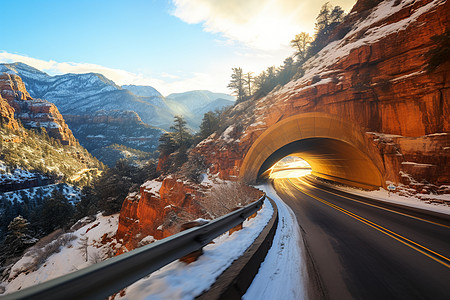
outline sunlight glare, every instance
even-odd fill
[[[273,179],[286,178],[296,178],[305,176],[311,173],[312,170],[310,165],[304,160],[298,157],[294,156],[287,156],[276,163],[270,170],[269,178]]]

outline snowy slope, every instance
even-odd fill
[[[0,291],[3,286],[5,293],[11,293],[20,289],[41,283],[63,275],[86,267],[92,264],[100,261],[112,255],[116,246],[119,245],[113,238],[118,226],[118,214],[110,216],[103,216],[99,213],[93,221],[88,222],[87,218],[80,224],[85,226],[83,226],[72,233],[67,233],[50,243],[45,245],[41,245],[37,244],[28,250],[21,259],[14,264],[11,269],[6,281],[0,283]],[[86,251],[79,249],[84,238],[87,238],[87,260],[85,255]],[[61,244],[61,247],[53,247],[56,243]]]
[[[304,76],[299,79],[292,81],[273,93],[274,95],[281,94],[291,94],[298,93],[299,89],[294,89],[295,86],[303,85],[310,81],[316,74],[324,74],[331,69],[330,67],[337,63],[340,59],[349,55],[351,51],[365,45],[369,45],[389,35],[405,30],[419,18],[423,14],[434,9],[438,6],[445,5],[446,0],[434,0],[421,7],[414,9],[415,0],[405,0],[401,1],[391,0],[383,1],[372,9],[370,15],[355,22],[348,33],[341,39],[330,43],[326,46],[317,54],[308,60],[303,66],[305,72]],[[411,10],[410,16],[395,22],[385,22],[390,16],[407,7]],[[318,82],[318,85],[327,84],[324,80]]]
[[[210,244],[204,247],[204,254],[195,262],[188,265],[179,261],[175,261],[155,272],[151,275],[136,282],[125,290],[124,299],[192,299],[210,287],[221,273],[250,246],[270,219],[273,213],[273,209],[270,202],[266,201],[262,209],[255,218],[244,222],[243,229],[230,235],[226,233],[215,239],[214,244]],[[12,267],[6,281],[0,283],[0,289],[4,288],[7,294],[60,276],[83,268],[108,257],[120,247],[120,243],[113,238],[118,226],[118,215],[105,217],[98,213],[95,220],[81,225],[83,226],[72,233],[66,234],[50,244],[57,243],[64,244],[56,251],[43,260],[39,258],[47,252],[46,247],[53,249],[53,246],[39,245],[32,248],[18,261]],[[86,262],[85,252],[79,248],[87,236],[88,244],[87,248],[88,256]],[[36,266],[36,261],[40,261],[40,264]]]

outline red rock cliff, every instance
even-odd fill
[[[7,101],[0,96],[0,125],[12,129],[18,129],[19,125],[17,121],[14,117],[14,112],[15,112],[14,108],[11,107]]]
[[[47,101],[38,99],[33,99],[27,91],[24,84],[19,76],[5,73],[0,75],[0,94],[15,111],[15,118],[19,119],[26,128],[45,128],[49,135],[50,136],[60,140],[62,144],[69,145],[76,145],[78,143],[59,112],[55,105]]]
[[[450,64],[449,60],[430,73],[426,71],[428,60],[426,53],[436,46],[430,37],[441,34],[450,29],[449,14],[450,8],[447,0],[405,1],[384,1],[374,8],[365,1],[359,1],[347,19],[338,29],[348,31],[344,38],[332,42],[304,64],[304,75],[282,87],[276,89],[264,98],[250,100],[234,107],[227,122],[229,126],[222,134],[213,136],[199,145],[194,151],[203,154],[211,165],[211,173],[219,172],[221,178],[234,178],[240,174],[240,168],[246,153],[258,137],[274,124],[294,115],[311,112],[319,112],[338,116],[359,126],[366,135],[367,143],[374,145],[382,159],[384,180],[408,183],[407,177],[440,185],[450,183],[450,141],[449,128]]]
[[[184,222],[190,221],[200,217],[204,217],[205,212],[196,200],[203,196],[204,191],[197,186],[172,176],[168,176],[162,182],[154,180],[144,183],[140,188],[139,193],[132,193],[125,199],[120,213],[118,230],[116,236],[117,240],[122,240],[122,244],[129,250],[136,248],[141,242],[145,238],[149,235],[156,239],[162,239],[175,233],[179,232],[179,226]]]

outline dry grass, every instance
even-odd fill
[[[201,204],[205,210],[209,212],[213,218],[216,218],[231,212],[238,207],[242,207],[258,199],[261,192],[249,186],[242,182],[229,182],[221,184],[215,185],[201,202]]]

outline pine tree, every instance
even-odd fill
[[[254,79],[253,76],[253,72],[247,72],[244,77],[244,80],[247,93],[248,96],[252,96],[253,94],[253,83]]]
[[[246,95],[245,88],[245,80],[242,68],[232,68],[232,71],[231,80],[227,87],[232,90],[232,94],[237,96],[237,103],[244,101]]]
[[[200,130],[199,134],[201,140],[205,139],[214,132],[219,129],[219,124],[220,114],[222,114],[218,111],[214,112],[210,111],[210,112],[205,113],[200,126]]]
[[[174,131],[173,134],[174,140],[176,144],[179,149],[185,149],[187,150],[191,145],[193,140],[192,136],[189,132],[186,121],[184,120],[182,116],[175,116],[174,119],[174,124],[169,128]]]
[[[162,155],[167,155],[172,153],[176,151],[177,150],[177,146],[176,142],[174,138],[174,134],[172,133],[165,133],[160,136],[158,148]]]
[[[43,204],[41,208],[39,224],[41,228],[46,234],[50,233],[56,229],[63,228],[69,224],[74,215],[74,207],[69,202],[65,196],[59,191],[56,188],[52,193],[51,197],[44,200]]]
[[[9,257],[13,257],[21,254],[28,247],[34,244],[38,240],[30,236],[29,231],[29,223],[26,219],[19,215],[10,222],[8,226],[8,234],[1,248],[1,253],[5,256],[1,259],[3,260]]]
[[[312,56],[319,52],[322,48],[326,46],[329,41],[329,37],[331,32],[335,28],[344,20],[345,14],[341,7],[337,6],[333,7],[328,1],[322,7],[316,19],[315,28],[315,39],[311,44],[309,50],[309,55]]]
[[[309,46],[313,40],[311,36],[308,33],[304,32],[300,32],[302,33],[296,35],[294,39],[290,42],[291,45],[296,51],[295,55],[300,63],[302,63],[307,59],[307,55]]]

